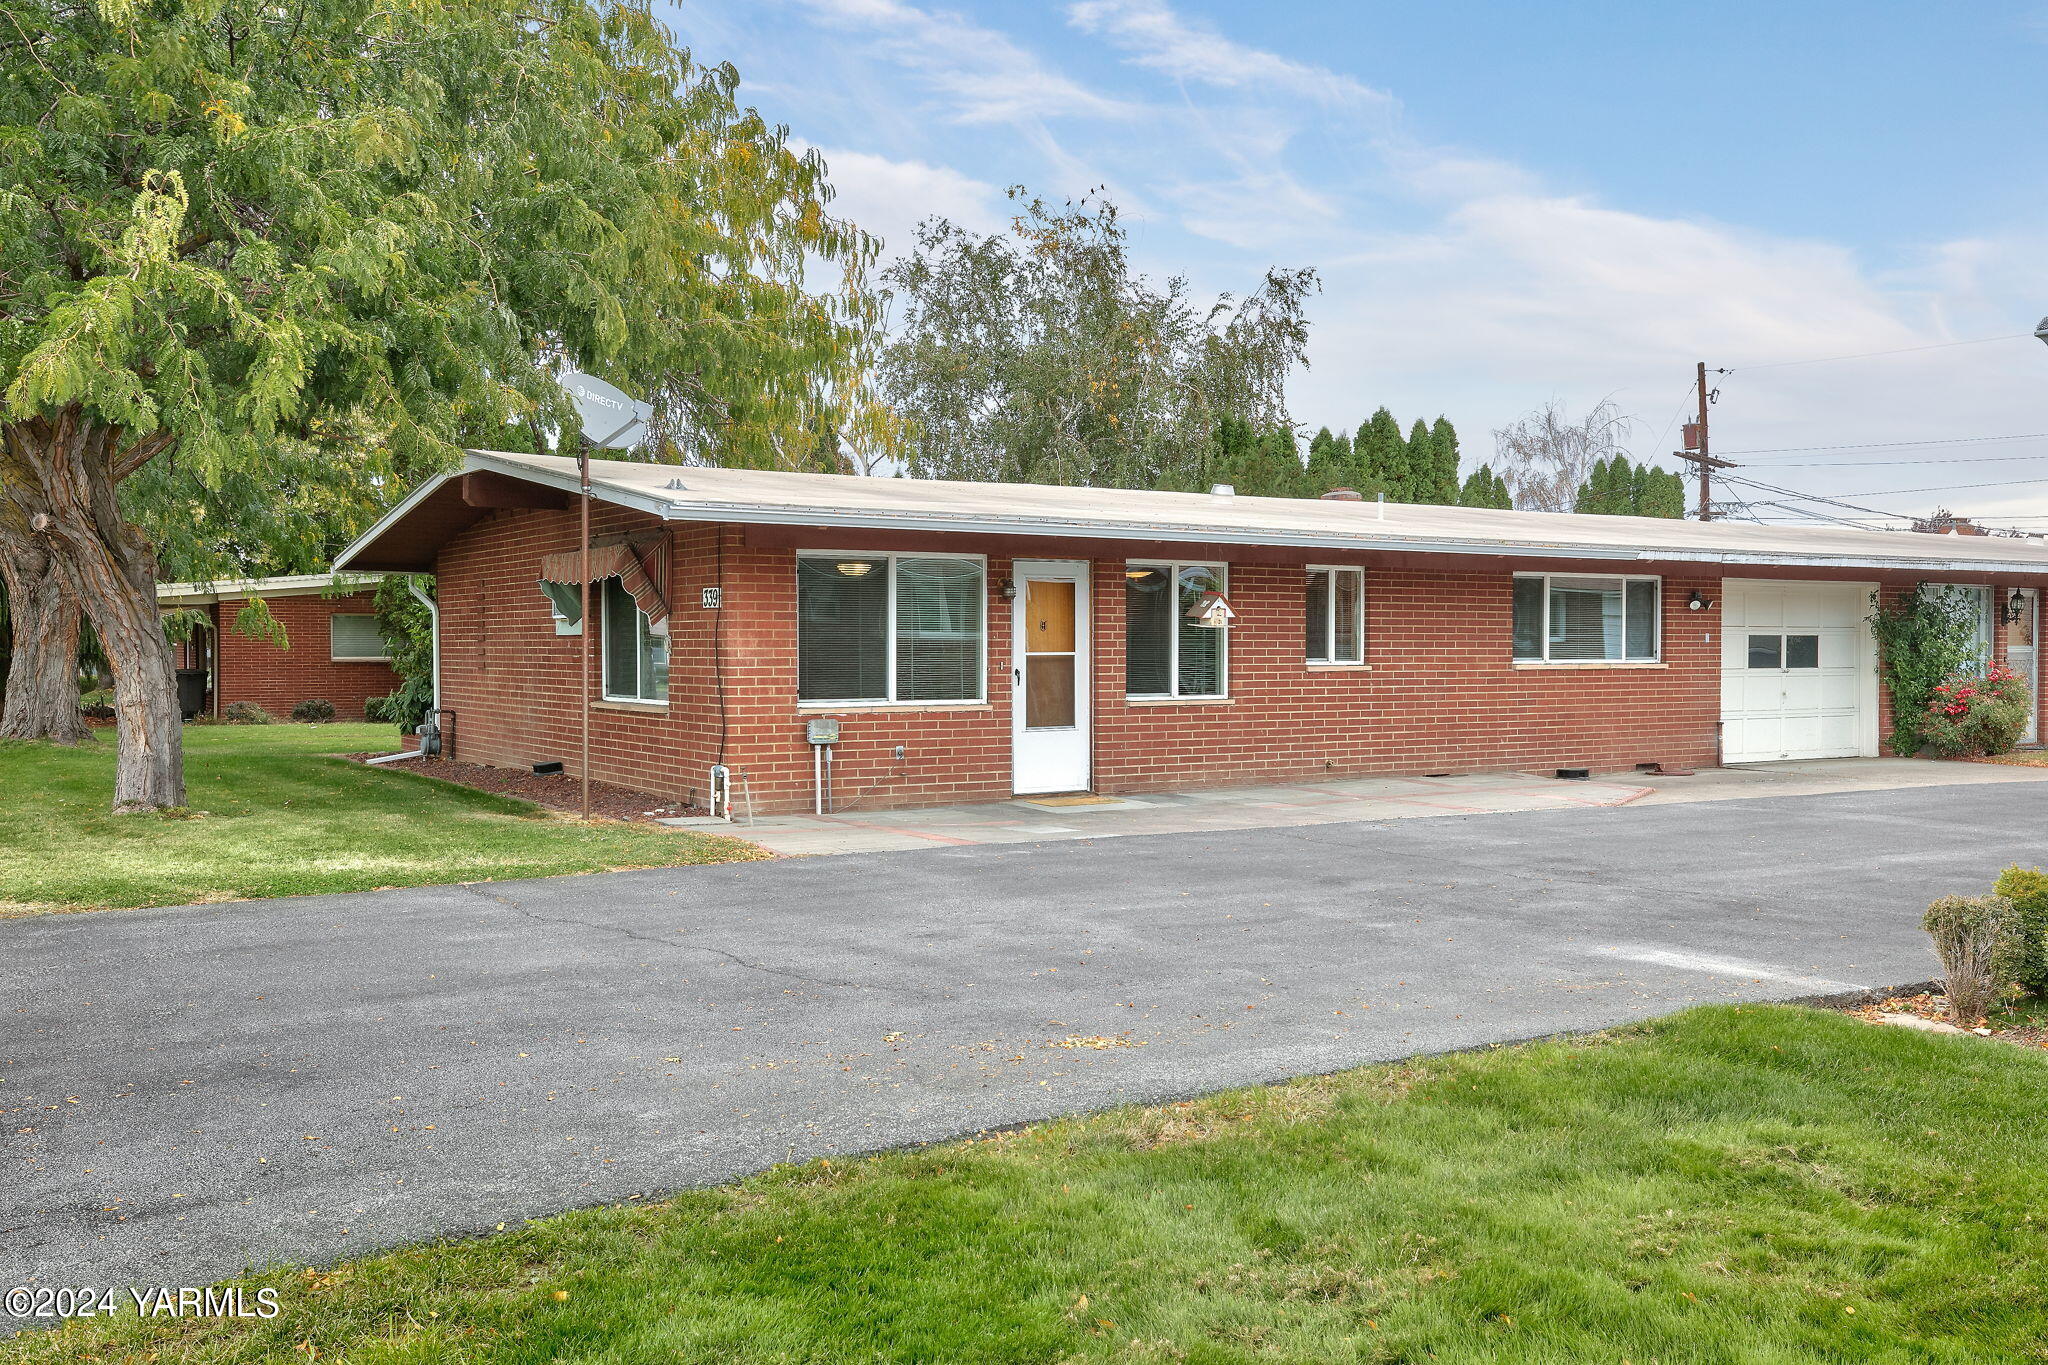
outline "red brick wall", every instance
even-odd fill
[[[1229,701],[1169,703],[1123,701],[1123,563],[1096,564],[1097,789],[1139,791],[1205,783],[1308,779],[1378,772],[1572,767],[1629,768],[1640,761],[1695,766],[1714,763],[1720,704],[1719,611],[1684,609],[1692,588],[1718,598],[1718,577],[1664,578],[1662,666],[1515,666],[1511,659],[1512,573],[1543,565],[1445,560],[1445,569],[1366,569],[1367,669],[1312,668],[1304,662],[1305,571],[1299,566],[1231,564],[1228,595],[1239,616],[1229,631]]]
[[[1545,563],[1452,558],[1366,565],[1368,669],[1309,668],[1302,655],[1305,572],[1299,565],[1231,563],[1230,701],[1141,703],[1123,699],[1123,559],[1098,558],[1093,578],[1094,787],[1106,792],[1379,773],[1714,763],[1721,701],[1719,571],[1665,575],[1661,667],[1516,667],[1510,659],[1512,574]],[[593,726],[593,775],[672,799],[705,799],[709,767],[723,756],[761,813],[811,809],[814,787],[804,721],[820,713],[841,718],[833,791],[842,812],[1005,798],[1010,794],[1010,607],[996,593],[1012,561],[989,558],[987,702],[816,710],[796,705],[795,550],[748,545],[741,527],[670,529],[671,689],[667,707],[598,703]],[[556,759],[578,772],[577,637],[558,637],[536,580],[543,555],[575,546],[573,512],[500,511],[462,533],[441,554],[443,681],[457,758],[516,766]],[[596,536],[661,530],[652,516],[601,506],[593,523]],[[859,548],[859,534],[819,533],[818,548]],[[700,590],[722,585],[724,608],[704,610]],[[1718,605],[1700,612],[1685,609],[1694,588]],[[592,635],[592,691],[598,693],[600,635]]]
[[[218,699],[220,707],[240,701],[254,702],[283,719],[298,702],[319,697],[333,703],[339,718],[362,720],[365,700],[390,694],[399,682],[388,663],[338,663],[331,658],[330,617],[339,614],[374,614],[373,594],[363,593],[343,597],[283,596],[264,599],[271,613],[285,628],[289,648],[235,633],[231,628],[246,599],[226,599],[215,607]]]

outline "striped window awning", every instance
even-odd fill
[[[589,553],[589,581],[596,582],[616,577],[651,622],[664,622],[670,611],[654,576],[631,546],[623,543],[591,546]],[[572,550],[544,556],[540,576],[542,582],[573,584],[580,582],[580,551]]]

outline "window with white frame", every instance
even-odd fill
[[[985,701],[985,563],[980,556],[802,552],[797,560],[798,644],[798,700],[803,702],[844,704],[925,701]]]
[[[1126,693],[1135,697],[1221,697],[1227,694],[1227,628],[1200,626],[1191,614],[1212,597],[1226,593],[1227,569],[1222,564],[1132,563],[1126,569]]]
[[[1656,662],[1659,657],[1659,579],[1654,577],[1517,574],[1513,590],[1513,659],[1518,662]]]
[[[1364,623],[1363,570],[1356,567],[1333,566],[1323,567],[1311,566],[1308,570],[1306,605],[1306,661],[1312,664],[1361,664],[1364,660]]]
[[[337,614],[330,617],[330,659],[337,662],[388,662],[390,658],[390,644],[375,614]]]
[[[618,578],[607,578],[601,583],[602,599],[600,617],[602,632],[603,693],[606,700],[667,702],[669,665],[667,621],[653,622]]]

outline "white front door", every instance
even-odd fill
[[[1871,584],[1730,579],[1723,580],[1722,755],[1727,763],[1872,755],[1877,753],[1877,691],[1875,647],[1867,622]]]
[[[2023,603],[2019,619],[2010,626],[2007,637],[2006,662],[2026,686],[2032,699],[2026,725],[2020,737],[2022,743],[2038,743],[2040,738],[2040,717],[2038,640],[2039,616],[2038,592],[2033,589],[2019,589]]]
[[[1079,561],[1018,561],[1013,564],[1012,577],[1016,589],[1012,628],[1013,668],[1013,790],[1019,794],[1083,791],[1091,786],[1089,639],[1089,564]]]

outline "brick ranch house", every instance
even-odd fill
[[[831,810],[872,809],[1082,790],[1110,793],[1376,773],[1670,766],[1877,754],[1886,722],[1867,617],[1873,592],[1906,593],[1922,582],[1962,585],[1978,604],[1985,650],[2040,678],[2035,636],[2048,544],[2032,540],[1419,506],[763,472],[593,461],[593,776],[702,804],[714,764],[728,764],[763,813],[816,809],[828,771]],[[454,757],[500,766],[579,761],[575,461],[560,457],[473,451],[462,468],[423,485],[341,555],[336,568],[436,573],[442,708],[454,714]],[[837,739],[822,756],[805,737],[811,721],[837,721]]]
[[[216,715],[235,702],[252,702],[283,719],[298,702],[317,698],[332,702],[340,719],[363,720],[366,700],[390,694],[399,685],[375,616],[374,591],[383,574],[350,575],[347,585],[361,590],[339,594],[334,576],[320,574],[202,583],[166,583],[158,586],[159,610],[196,609],[206,616],[206,624],[173,647],[187,713]],[[236,633],[231,626],[251,598],[261,598],[285,631],[284,645]]]

